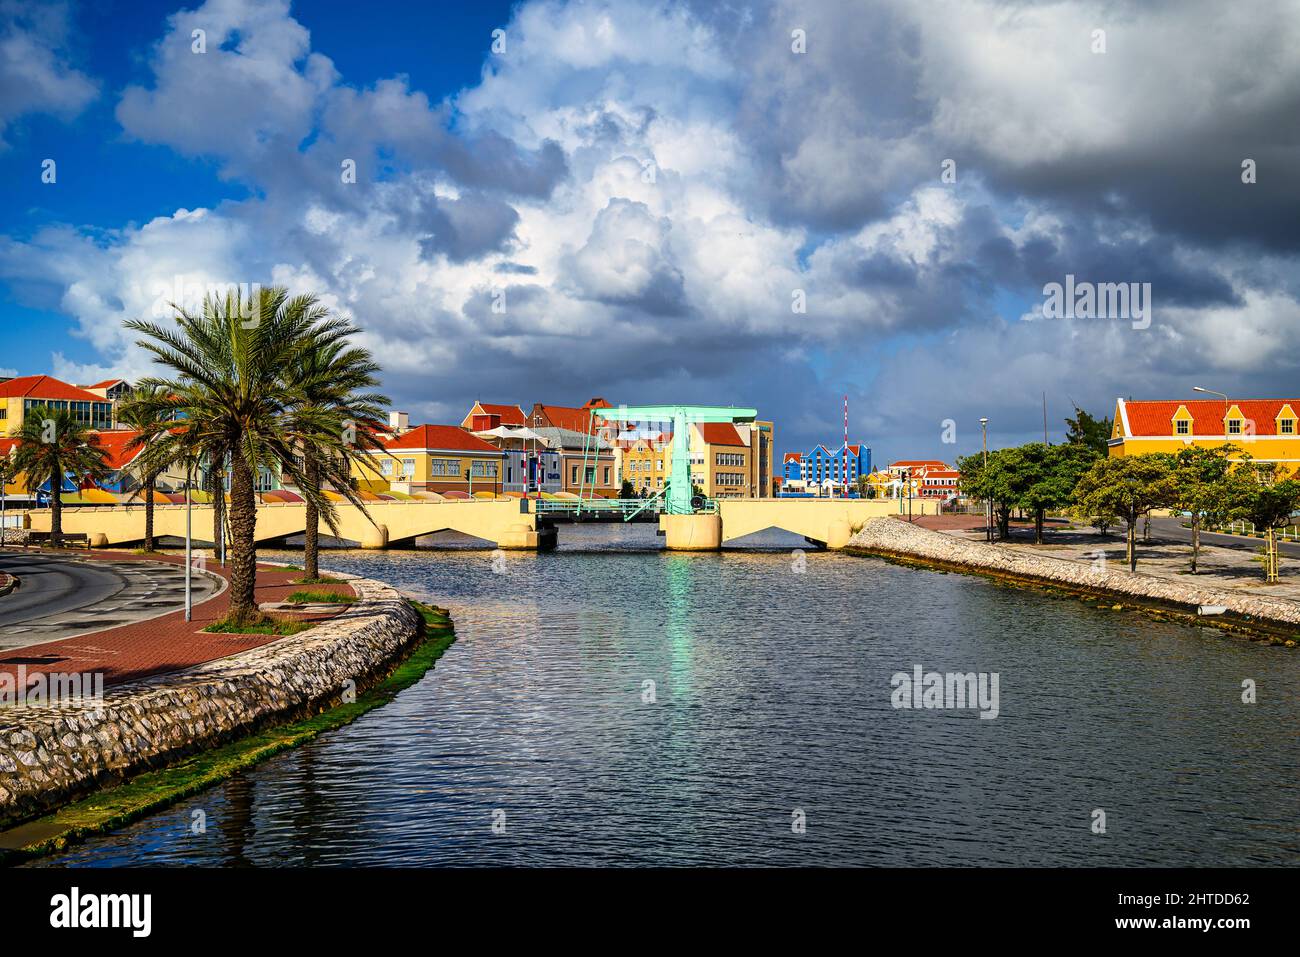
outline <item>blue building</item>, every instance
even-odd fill
[[[851,444],[831,449],[821,444],[807,453],[787,453],[784,458],[782,496],[795,496],[829,494],[833,489],[839,493],[846,485],[855,495],[858,477],[870,474],[872,470],[870,448],[860,444]]]

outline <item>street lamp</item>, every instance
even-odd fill
[[[1227,394],[1198,386],[1193,386],[1192,391],[1216,395],[1221,397],[1224,402],[1224,420],[1223,425],[1225,439],[1227,435],[1227,415],[1230,408],[1229,396]]]
[[[987,484],[987,464],[988,460],[987,439],[987,425],[990,420],[986,417],[981,417],[980,421],[982,432],[983,462],[984,479]],[[992,506],[991,499],[986,488],[985,500],[986,534],[986,542],[991,543],[993,539],[992,528]]]

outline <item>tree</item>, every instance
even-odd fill
[[[255,547],[256,499],[255,479],[259,467],[275,470],[292,481],[328,522],[334,514],[334,504],[306,479],[298,457],[301,449],[322,439],[323,429],[305,428],[294,412],[310,403],[302,370],[310,365],[306,354],[342,341],[355,330],[348,322],[329,316],[311,295],[291,297],[283,287],[258,289],[255,299],[245,301],[238,290],[221,297],[208,297],[197,314],[177,308],[174,328],[143,320],[128,320],[127,327],[143,335],[139,342],[172,377],[147,378],[140,384],[154,395],[133,400],[146,407],[161,406],[176,409],[176,446],[190,462],[220,463],[228,454],[230,491],[229,516],[230,604],[227,622],[240,627],[261,620],[255,601],[256,551]]]
[[[1016,459],[1016,450],[1008,449],[989,451],[986,469],[982,452],[959,458],[957,462],[962,489],[976,499],[992,503],[994,519],[998,529],[999,538],[1005,539],[1009,537],[1009,524],[1012,512],[1016,505],[1017,491],[1013,484],[1013,477],[1019,465]]]
[[[1064,419],[1068,427],[1066,439],[1068,444],[1088,450],[1094,458],[1102,458],[1108,454],[1108,442],[1114,427],[1111,418],[1093,418],[1086,410],[1075,407],[1076,417]]]
[[[78,488],[84,481],[102,478],[106,470],[102,450],[87,427],[68,410],[39,405],[27,410],[17,437],[17,444],[12,463],[13,472],[25,474],[29,492],[35,492],[44,481],[49,483],[51,515],[51,544],[57,548],[62,542],[62,490],[65,477],[71,477]]]
[[[169,445],[170,435],[168,431],[173,421],[173,412],[162,409],[158,403],[148,407],[134,404],[129,398],[119,406],[118,415],[119,420],[139,433],[124,446],[127,451],[138,451],[134,470],[140,486],[134,494],[143,493],[145,505],[145,526],[143,547],[146,552],[152,552],[155,546],[154,535],[154,499],[158,477],[170,463],[165,456],[146,454],[147,447]]]
[[[621,484],[619,496],[620,499],[633,499],[637,497],[636,491],[632,482],[628,479],[624,478]]]
[[[1032,443],[1004,451],[1008,454],[1002,459],[1014,505],[1032,514],[1035,528],[1035,544],[1042,544],[1044,523],[1047,510],[1069,506],[1078,479],[1087,469],[1093,458],[1088,449],[1078,445],[1044,445],[1040,443]]]
[[[1168,506],[1173,498],[1173,457],[1162,452],[1139,455],[1097,459],[1080,478],[1074,492],[1075,514],[1083,516],[1116,515],[1125,522],[1127,530],[1127,560],[1130,571],[1136,570],[1136,529],[1138,521],[1153,509]]]
[[[1233,446],[1224,445],[1216,448],[1187,446],[1174,453],[1173,483],[1170,504],[1173,509],[1190,512],[1192,541],[1191,574],[1197,572],[1200,548],[1200,534],[1203,522],[1226,518],[1232,503],[1230,476],[1231,465],[1228,455]]]
[[[1291,523],[1293,514],[1300,510],[1300,482],[1292,478],[1283,478],[1281,469],[1277,463],[1252,463],[1248,456],[1235,472],[1239,482],[1234,486],[1233,495],[1237,512],[1256,526],[1266,530],[1265,578],[1270,583],[1279,579],[1279,558],[1276,535],[1277,529]]]
[[[319,578],[319,522],[324,517],[332,533],[338,532],[334,509],[322,514],[317,505],[326,482],[352,504],[361,507],[361,499],[351,480],[353,465],[376,471],[369,453],[383,448],[373,429],[389,402],[387,397],[367,390],[376,386],[379,368],[367,350],[350,346],[341,338],[329,338],[302,352],[293,378],[302,398],[293,405],[291,413],[292,428],[297,433],[305,483],[315,492],[305,496],[304,578],[310,581]],[[355,330],[347,325],[342,334],[349,337]]]

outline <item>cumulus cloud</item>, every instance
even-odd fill
[[[989,415],[1008,440],[1041,430],[1041,393],[1049,390],[1059,421],[1072,401],[1105,413],[1116,395],[1181,395],[1202,374],[1239,392],[1288,391],[1285,350],[1300,317],[1295,251],[1300,192],[1284,170],[1300,85],[1300,13],[1281,0],[1255,15],[1201,1],[1179,4],[862,0],[717,4],[535,0],[514,10],[503,51],[488,56],[478,83],[440,99],[399,74],[364,85],[349,83],[282,1],[211,0],[170,17],[148,55],[150,78],[123,91],[116,114],[127,136],[208,160],[253,187],[253,198],[195,210],[179,196],[175,214],[103,232],[84,224],[52,224],[26,241],[0,239],[0,272],[21,299],[66,313],[112,369],[134,375],[143,363],[119,322],[154,308],[153,287],[186,275],[199,281],[285,283],[354,316],[386,371],[386,390],[419,417],[458,420],[473,399],[575,401],[595,393],[634,403],[677,400],[756,405],[777,420],[780,447],[797,448],[838,434],[839,394],[848,391],[864,438],[892,435],[897,456],[940,453],[940,421]],[[1019,322],[1040,308],[1043,286],[1069,275],[1092,282],[1151,282],[1155,307],[1150,330],[1097,320]],[[1241,157],[1260,161],[1259,183],[1240,183]],[[206,30],[207,53],[192,53],[192,30]],[[1092,53],[1093,30],[1106,30],[1106,53]],[[357,163],[355,184],[339,176],[345,159]],[[956,182],[941,180],[944,159],[955,161]],[[792,31],[803,30],[804,53],[792,49]]]
[[[36,113],[49,113],[66,119],[76,115],[97,96],[97,85],[83,73],[71,66],[65,48],[68,27],[66,6],[62,4],[39,6],[7,0],[0,5],[0,149],[7,149],[6,130],[21,116]]]

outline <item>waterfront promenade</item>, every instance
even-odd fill
[[[183,609],[153,618],[57,640],[21,645],[8,644],[0,663],[0,671],[16,674],[20,664],[29,676],[39,673],[103,673],[106,686],[192,667],[265,645],[278,639],[277,635],[207,633],[202,630],[224,617],[229,607],[229,593],[224,590],[192,607],[192,621],[185,622]],[[258,564],[256,591],[258,603],[281,601],[302,587],[291,583],[302,574],[300,569]],[[63,553],[50,550],[26,553],[35,561],[43,555],[66,554],[93,561],[132,562],[184,566],[181,555],[158,554],[140,555],[130,552],[106,551]],[[310,589],[354,594],[347,584],[312,585]],[[225,566],[209,561],[207,571],[224,579],[229,575]],[[318,621],[330,616],[294,614],[304,620]],[[21,564],[9,564],[10,570],[22,580]]]

